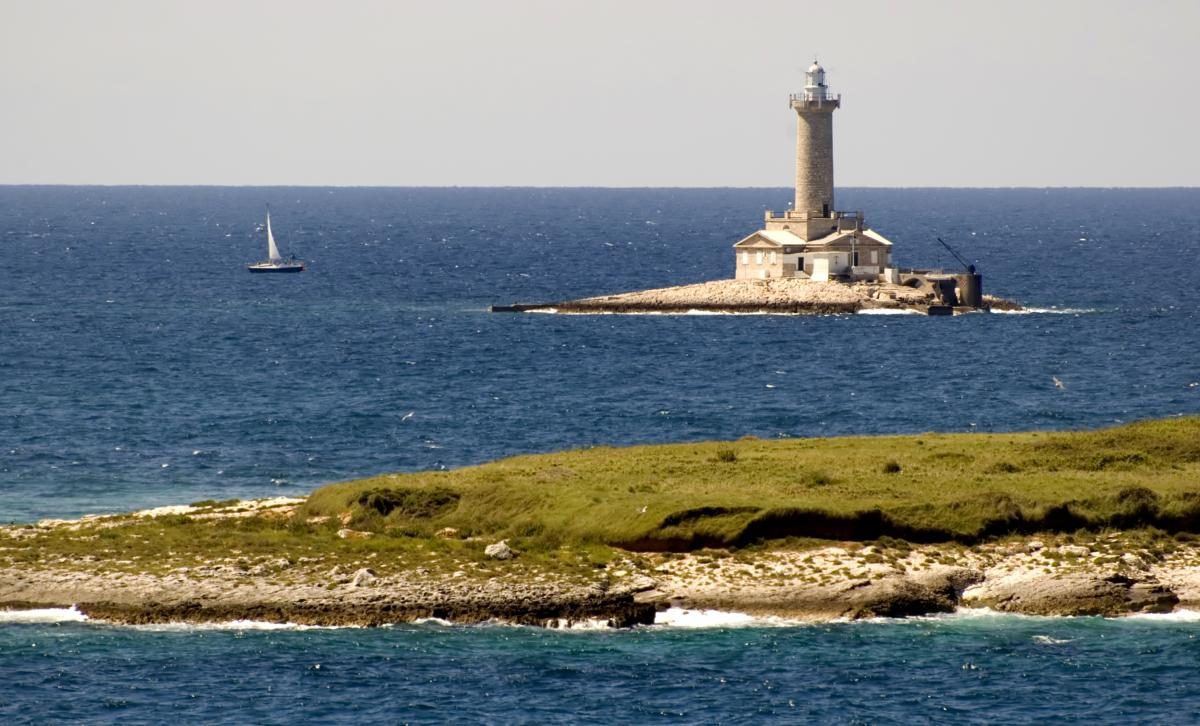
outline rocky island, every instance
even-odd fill
[[[496,621],[553,626],[596,621],[622,626],[651,623],[664,608],[719,609],[806,621],[948,612],[963,606],[1040,615],[1117,615],[1200,607],[1200,418],[1178,418],[1091,432],[1003,434],[961,434],[722,442],[594,449],[514,458],[449,472],[398,474],[322,487],[306,498],[218,502],[0,528],[0,610],[74,606],[90,617],[117,623],[262,621],[333,625],[380,625],[432,618],[465,623]]]
[[[827,89],[824,69],[815,60],[806,72],[804,91],[789,96],[789,106],[797,116],[794,199],[781,214],[766,210],[761,228],[733,244],[734,278],[694,284],[556,302],[533,302],[492,305],[492,312],[611,313],[615,314],[704,312],[711,313],[832,314],[887,310],[943,315],[984,310],[1019,310],[1017,303],[983,295],[983,276],[942,239],[936,238],[963,267],[957,271],[903,268],[894,263],[893,242],[867,225],[863,211],[839,211],[834,202],[832,119],[842,100]]]
[[[949,305],[932,289],[875,281],[840,282],[836,281],[818,282],[808,279],[786,278],[782,279],[721,280],[550,303],[522,303],[492,306],[492,312],[548,312],[568,314],[650,314],[726,313],[733,314],[842,314],[874,311],[941,315],[986,310],[1020,310],[1021,306],[1011,301],[983,295],[979,307]]]

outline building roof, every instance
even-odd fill
[[[764,240],[773,245],[781,247],[788,246],[802,246],[806,244],[803,239],[789,231],[785,230],[759,230],[744,238],[735,243],[734,247],[747,245],[758,239]]]
[[[817,247],[830,246],[839,243],[845,242],[856,236],[855,230],[844,230],[842,231],[836,231],[824,237],[808,241],[809,248]],[[863,229],[857,233],[862,238],[867,238],[863,242],[870,241],[890,247],[892,243],[881,235],[870,229]]]
[[[804,247],[810,249],[828,246],[848,241],[856,235],[855,230],[835,231],[823,237],[807,241],[788,230],[759,230],[733,244],[735,248],[740,247],[752,246],[757,242],[766,241],[769,246],[784,247]],[[860,233],[865,240],[891,247],[893,243],[872,229],[863,229]]]
[[[892,242],[870,228],[863,230],[863,236],[868,237],[888,246],[892,246]]]
[[[809,247],[816,247],[827,246],[853,238],[856,233],[852,230],[846,230],[842,231],[835,231],[828,235],[807,242]]]

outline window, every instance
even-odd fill
[[[878,264],[878,251],[874,249],[870,251],[870,260],[873,265]]]
[[[854,250],[853,255],[853,263],[852,263],[855,267],[859,266],[859,252]]]
[[[741,256],[741,262],[744,266],[749,263],[749,255],[748,251],[743,250]]]
[[[756,264],[761,265],[764,261],[764,253],[761,251],[756,251]]]
[[[770,264],[775,264],[776,262],[776,251],[771,251],[769,254],[769,260]]]

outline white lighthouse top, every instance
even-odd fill
[[[806,71],[806,80],[804,90],[804,100],[809,101],[823,101],[829,99],[828,89],[825,82],[825,71],[816,59]]]

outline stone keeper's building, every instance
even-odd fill
[[[824,69],[815,61],[806,73],[806,83],[802,93],[790,95],[790,106],[797,114],[795,197],[792,207],[781,214],[766,211],[763,228],[734,244],[737,279],[809,278],[817,282],[832,279],[897,281],[897,272],[891,265],[891,241],[867,227],[861,212],[837,211],[834,200],[832,120],[834,111],[840,107],[841,98],[830,94],[826,85]]]

